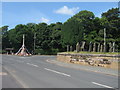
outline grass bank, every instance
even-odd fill
[[[71,54],[111,54],[112,56],[112,54],[116,55],[120,54],[120,52],[89,52],[81,51],[79,52],[60,52],[64,54],[64,53]]]

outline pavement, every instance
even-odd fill
[[[2,58],[2,66],[5,70],[5,71],[11,75],[9,78],[9,79],[3,79],[2,83],[3,82],[5,82],[1,85],[4,87],[11,88],[16,88],[15,85],[11,85],[9,82],[13,83],[12,82],[11,80],[15,81],[17,85],[17,87],[26,88],[114,88],[112,89],[118,88],[118,78],[116,75],[112,75],[101,73],[95,72],[88,70],[87,70],[72,68],[76,66],[74,66],[70,64],[69,65],[70,66],[65,67],[62,62],[58,62],[54,60],[56,60],[56,56],[34,56],[24,57],[8,55],[3,55]],[[85,66],[80,66],[81,68]],[[64,63],[67,65],[69,64]],[[7,73],[6,77],[8,75]],[[87,69],[89,68],[88,66]],[[71,69],[70,67],[71,65]],[[76,67],[78,67],[77,65]],[[8,82],[6,81],[8,80]]]

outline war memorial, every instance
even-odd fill
[[[27,56],[31,55],[25,46],[25,35],[23,33],[23,42],[22,46],[18,51],[18,52],[14,54],[16,55],[23,56]]]
[[[93,12],[85,9],[73,15],[64,22],[60,22],[52,23],[50,25],[44,22],[41,22],[37,24],[35,23],[20,24],[16,25],[13,29],[9,30],[8,29],[9,26],[4,26],[0,29],[4,32],[2,32],[2,51],[1,51],[4,55],[4,53],[21,56],[39,55],[57,55],[57,60],[72,63],[86,65],[103,67],[107,68],[118,69],[120,57],[119,52],[120,52],[119,48],[120,44],[119,39],[120,41],[119,34],[120,30],[119,29],[119,19],[120,14],[119,12],[119,8],[115,7],[117,8],[111,8],[106,12],[101,13],[101,17],[99,17],[95,16]]]

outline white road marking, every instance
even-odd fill
[[[5,72],[0,72],[0,76],[3,75],[7,75],[7,73]]]
[[[50,62],[47,58],[46,62]],[[52,60],[51,59],[51,61],[52,61]]]
[[[49,62],[48,58],[46,61]]]
[[[21,58],[27,58],[25,57],[18,57]]]
[[[46,70],[59,74],[70,77],[72,76],[61,72],[60,72],[53,70],[47,68],[43,68]]]
[[[109,88],[113,88],[113,87],[101,84],[94,82],[91,83],[104,87]]]
[[[15,60],[19,62],[25,62],[23,61]]]
[[[39,66],[34,64],[28,63],[27,64],[35,67],[39,67]]]

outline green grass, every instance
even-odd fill
[[[71,54],[120,54],[120,52],[112,52],[114,53],[110,52],[90,52],[83,51],[79,52],[60,52],[64,54],[64,53]]]

